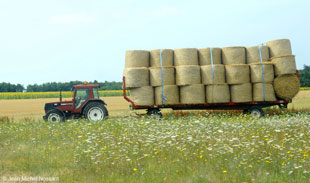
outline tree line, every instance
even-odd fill
[[[26,87],[20,84],[12,84],[4,82],[0,83],[0,92],[24,92],[22,91],[31,92],[38,92],[59,91],[59,90],[66,91],[71,91],[74,85],[82,84],[85,82],[79,81],[72,81],[68,82],[49,82],[41,84],[31,84]],[[121,90],[122,88],[122,82],[114,82],[116,81],[109,82],[107,81],[103,82],[99,82],[95,80],[96,81],[88,82],[88,84],[99,84],[100,88],[98,89],[103,90]]]
[[[26,87],[20,84],[13,84],[4,82],[0,83],[0,92],[21,92],[25,91],[30,92],[40,92],[55,91],[59,91],[60,89],[64,91],[71,91],[74,85],[80,84],[84,84],[83,83],[82,81],[72,81],[68,82],[49,82],[41,84],[31,84]],[[299,70],[300,86],[303,87],[310,87],[310,65],[304,65],[304,68],[301,70]],[[103,82],[99,82],[95,80],[96,81],[90,82],[88,83],[91,84],[99,84],[100,86],[100,90],[121,90],[122,88],[122,82],[114,82],[116,81],[109,82],[107,81]]]

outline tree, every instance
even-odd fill
[[[301,87],[310,87],[310,66],[304,65],[304,68],[301,70],[299,70],[299,75],[300,83]]]

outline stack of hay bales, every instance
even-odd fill
[[[278,98],[288,100],[292,99],[298,92],[300,87],[299,79],[298,78],[296,74],[296,68],[295,55],[292,55],[291,45],[289,40],[287,39],[278,39],[280,40],[275,40],[267,42],[267,46],[269,47],[270,51],[271,60],[274,65],[275,69],[275,75],[276,77],[274,81],[274,86],[275,92]]]
[[[126,78],[126,88],[129,88],[130,90],[131,99],[138,105],[154,105],[154,89],[150,84],[149,70],[150,60],[149,62],[150,55],[149,51],[143,50],[128,50],[127,52],[126,50],[125,64],[124,75]]]
[[[138,105],[158,106],[165,105],[188,104],[216,104],[233,102],[238,103],[273,101],[280,99],[290,100],[296,95],[299,89],[299,81],[296,75],[296,67],[295,58],[292,54],[289,40],[276,40],[267,42],[267,45],[246,47],[202,48],[198,49],[194,48],[166,49],[146,51],[144,50],[130,50],[126,52],[126,60],[124,74],[126,78],[126,88],[129,88],[131,92],[131,99]]]

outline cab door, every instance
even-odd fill
[[[79,110],[87,101],[90,97],[90,93],[88,88],[77,88],[75,92],[74,99],[74,109],[78,111],[79,111]]]

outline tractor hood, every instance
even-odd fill
[[[44,109],[46,112],[50,110],[58,107],[59,106],[73,105],[73,102],[71,101],[61,101],[63,102],[58,102],[46,103]]]

